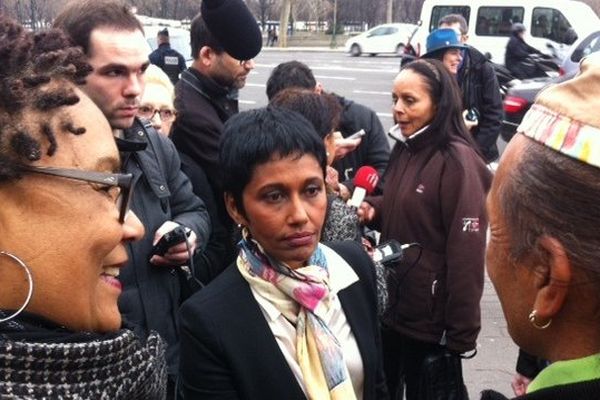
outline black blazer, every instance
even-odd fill
[[[288,365],[247,283],[234,265],[230,265],[219,277],[184,303],[180,311],[181,341],[181,352],[179,378],[179,396],[186,399],[258,399],[305,400],[305,396]],[[376,311],[376,302],[374,268],[369,257],[356,242],[339,242],[329,246],[345,258],[352,261],[351,265],[359,277],[358,281],[338,293],[341,304],[357,342],[364,366],[364,400],[388,399],[382,365],[380,336]]]

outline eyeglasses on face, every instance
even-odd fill
[[[120,188],[116,200],[116,204],[119,209],[119,219],[120,223],[124,223],[130,208],[131,199],[134,187],[132,174],[114,173],[106,173],[102,172],[50,167],[43,167],[27,165],[20,167],[23,171],[66,178]]]
[[[174,118],[175,114],[174,110],[166,108],[160,109],[155,109],[149,106],[140,106],[138,109],[138,115],[149,120],[153,119],[157,112],[162,120],[170,120]]]

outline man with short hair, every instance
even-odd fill
[[[345,139],[341,141],[337,141],[336,146],[340,143],[349,147],[335,153],[338,159],[331,165],[337,170],[340,181],[340,195],[346,199],[354,189],[353,178],[359,168],[366,165],[374,167],[382,177],[386,169],[390,151],[389,143],[380,120],[374,111],[362,105],[335,94],[333,94],[341,105],[342,111],[339,125],[339,129],[344,139],[364,128],[365,134],[360,140],[353,140]],[[288,61],[280,64],[273,69],[266,85],[266,94],[270,101],[281,90],[291,87],[305,88],[320,93],[324,91],[322,85],[316,81],[311,69],[304,63],[297,61]]]
[[[219,152],[219,143],[224,124],[231,116],[238,112],[238,91],[245,86],[247,77],[255,65],[253,59],[260,51],[262,46],[262,35],[254,18],[242,0],[203,0],[200,14],[192,20],[190,34],[193,62],[191,66],[181,74],[180,80],[175,87],[175,107],[177,111],[177,118],[173,125],[171,139],[180,152],[191,159],[205,172],[217,202],[219,220],[230,232],[233,228],[232,222],[226,210],[223,199],[218,160]]]
[[[128,244],[129,261],[127,267],[122,269],[119,279],[124,287],[119,300],[119,307],[125,319],[140,335],[148,335],[151,330],[157,331],[167,343],[167,360],[170,385],[174,386],[178,364],[178,332],[177,312],[180,302],[180,282],[172,267],[187,262],[198,244],[204,247],[210,232],[210,222],[204,205],[193,193],[188,178],[180,171],[180,162],[176,149],[168,139],[155,131],[150,123],[143,122],[136,117],[144,84],[144,73],[148,65],[147,47],[141,25],[128,6],[115,0],[86,0],[70,3],[56,19],[54,25],[67,33],[76,44],[82,47],[93,70],[87,77],[81,88],[99,107],[111,125],[121,154],[123,172],[132,173],[136,182],[131,208],[142,221],[148,234],[141,241]],[[164,255],[153,254],[153,247],[163,235],[181,226],[188,235],[187,241],[170,247]]]
[[[186,65],[185,58],[177,51],[171,48],[170,43],[169,33],[167,28],[165,28],[157,33],[157,40],[158,48],[156,49],[148,56],[151,63],[161,68],[167,75],[173,84],[177,83],[181,72],[186,69]]]
[[[499,154],[496,142],[500,133],[503,115],[502,99],[496,74],[485,56],[475,48],[469,46],[463,50],[463,60],[458,70],[457,79],[463,95],[463,106],[466,111],[477,117],[477,124],[466,124],[471,127],[471,131],[478,146],[487,163],[495,162],[498,158]],[[460,14],[449,14],[439,20],[438,28],[446,28],[453,29],[462,43],[466,44],[468,37],[468,26],[464,17]]]

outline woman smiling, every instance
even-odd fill
[[[0,16],[0,79],[3,83],[0,107],[0,216],[0,283],[0,398],[134,398],[159,399],[165,396],[166,373],[162,340],[154,333],[142,344],[131,331],[120,330],[122,323],[117,303],[122,288],[117,276],[127,260],[126,243],[143,237],[144,230],[138,218],[129,210],[130,194],[133,190],[132,175],[119,173],[120,159],[108,122],[93,102],[74,85],[83,81],[90,70],[80,50],[69,46],[68,40],[57,30],[34,35],[6,18]]]
[[[207,287],[185,303],[181,311],[182,330],[181,391],[184,398],[220,399],[379,399],[387,397],[381,368],[380,346],[375,306],[374,270],[370,259],[356,242],[326,246],[319,243],[327,205],[325,186],[326,155],[323,141],[305,119],[294,112],[271,107],[239,114],[228,121],[221,144],[221,157],[227,209],[232,217],[242,228],[243,236],[237,261]]]

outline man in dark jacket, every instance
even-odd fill
[[[201,15],[196,16],[192,21],[190,34],[193,62],[190,68],[184,71],[175,88],[175,106],[178,115],[171,132],[171,138],[178,150],[191,158],[205,173],[216,199],[220,222],[231,232],[232,224],[224,205],[218,161],[219,143],[224,124],[228,118],[238,112],[238,91],[245,86],[247,76],[254,67],[253,59],[260,51],[262,44],[262,37],[255,20],[245,5],[241,0],[203,0]]]
[[[503,106],[497,78],[493,69],[484,55],[473,47],[467,46],[463,53],[463,60],[456,77],[463,94],[463,106],[465,110],[473,112],[477,120],[477,124],[467,120],[467,126],[470,127],[479,148],[487,163],[497,160],[499,156],[497,145],[497,140],[500,133],[503,114]],[[449,28],[456,31],[460,41],[465,45],[468,39],[468,28],[465,18],[459,14],[449,14],[440,19],[438,28]]]
[[[178,334],[177,311],[181,300],[179,278],[172,267],[187,262],[197,245],[205,246],[210,232],[210,224],[204,204],[194,195],[188,178],[181,172],[179,155],[172,143],[153,129],[150,123],[145,124],[135,117],[144,85],[144,72],[148,65],[145,40],[140,23],[125,5],[116,1],[99,2],[89,0],[72,3],[55,19],[55,26],[65,31],[84,51],[93,70],[81,88],[99,107],[111,125],[121,154],[123,171],[133,174],[136,184],[133,195],[131,208],[145,225],[146,235],[142,240],[128,245],[129,262],[118,277],[124,287],[118,304],[124,318],[139,334],[146,335],[152,330],[157,331],[167,343],[167,359],[170,387],[175,385],[178,361]],[[189,234],[187,241],[170,247],[164,256],[153,254],[153,246],[163,235],[180,226]]]
[[[151,63],[161,68],[167,75],[173,84],[177,83],[181,72],[186,69],[186,64],[185,59],[182,54],[170,47],[170,41],[168,29],[166,28],[158,32],[157,37],[158,48],[149,55],[149,59]]]
[[[514,23],[511,28],[511,36],[506,46],[505,61],[505,65],[516,78],[521,79],[531,78],[535,76],[535,71],[536,69],[534,64],[525,62],[531,54],[541,54],[541,52],[535,48],[529,45],[525,42],[524,37],[526,30],[525,26],[521,23]]]
[[[361,166],[368,165],[374,167],[381,177],[387,166],[390,150],[388,141],[381,123],[375,112],[367,107],[345,98],[334,94],[342,108],[342,114],[340,119],[339,130],[345,140],[336,141],[336,160],[332,165],[338,172],[340,183],[340,194],[344,197],[349,196],[354,189],[353,179],[356,172]],[[319,93],[323,91],[322,86],[317,83],[311,70],[307,65],[298,61],[280,63],[271,73],[266,85],[266,93],[269,100],[282,90],[291,87],[297,87],[309,89]],[[366,132],[361,139],[351,141],[346,138],[362,129]]]

